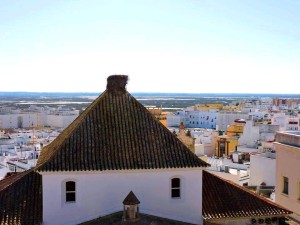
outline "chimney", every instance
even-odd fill
[[[126,75],[112,75],[107,78],[107,91],[108,91],[114,94],[124,94],[126,91],[126,85],[128,80],[128,76]]]

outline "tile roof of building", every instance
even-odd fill
[[[203,190],[202,194],[203,198],[202,208],[202,213],[205,220],[210,220],[232,218],[258,217],[263,216],[286,216],[292,212],[275,203],[272,202],[263,197],[258,195],[251,191],[230,181],[221,178],[206,171],[203,171]]]
[[[6,178],[0,181],[0,225],[6,225],[10,224],[14,225],[16,224],[29,225],[36,225],[41,224],[42,220],[42,180],[41,175],[37,173],[32,169]]]
[[[98,218],[94,220],[88,221],[84,223],[80,224],[81,225],[194,225],[189,223],[177,221],[169,219],[151,215],[140,213],[139,214],[139,218],[138,220],[128,221],[124,221],[122,215],[123,217],[123,212],[118,212],[102,217]]]
[[[140,202],[133,192],[131,190],[130,192],[124,200],[123,203],[125,205],[133,205],[140,204]]]
[[[67,128],[50,144],[43,149],[39,158],[37,167],[39,171],[61,171],[114,170],[141,169],[176,168],[193,167],[204,167],[209,164],[199,159],[165,127],[140,103],[130,94],[126,90],[127,76],[109,76],[106,91],[101,95]]]

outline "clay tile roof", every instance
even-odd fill
[[[99,170],[112,170],[145,169],[197,167],[204,167],[209,164],[201,160],[194,154],[183,144],[165,127],[141,104],[130,94],[125,89],[128,77],[123,75],[115,75],[109,77],[106,91],[99,96],[73,123],[68,127],[50,144],[43,149],[39,158],[37,166],[39,171],[76,171]]]
[[[132,191],[130,191],[130,192],[124,200],[123,203],[125,205],[133,205],[140,204],[140,202]]]
[[[206,171],[203,171],[203,193],[202,191],[203,200],[202,207],[203,205],[202,213],[205,220],[221,219],[228,218],[239,218],[265,216],[285,216],[292,213],[292,212],[282,207],[281,206],[266,199],[249,190],[230,181],[225,180],[214,175]]]
[[[0,225],[14,224],[31,225],[36,225],[41,224],[42,220],[42,180],[41,175],[37,173],[32,169],[6,178],[0,181]]]

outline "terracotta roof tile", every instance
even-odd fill
[[[31,225],[36,225],[41,224],[42,220],[42,180],[41,176],[32,169],[9,177],[5,179],[0,181],[0,225],[14,224]]]
[[[67,128],[50,144],[42,150],[38,163],[39,171],[75,171],[98,170],[116,170],[139,169],[176,168],[193,167],[206,167],[208,164],[201,160],[194,154],[183,144],[165,127],[140,103],[130,94],[126,91],[125,87],[127,80],[127,76],[115,76],[108,78],[107,90],[101,95]]]
[[[203,216],[205,220],[218,219],[231,218],[246,217],[269,216],[283,216],[293,213],[288,210],[277,204],[270,201],[265,198],[258,195],[245,188],[234,183],[223,179],[206,171],[203,171],[203,193],[202,191],[203,201],[202,205],[203,207]]]

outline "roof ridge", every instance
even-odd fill
[[[145,113],[146,113],[152,117],[154,119],[155,123],[162,127],[162,129],[168,133],[170,133],[174,136],[177,141],[177,143],[182,144],[183,146],[191,156],[198,160],[201,160],[206,166],[210,166],[210,164],[197,157],[197,155],[190,151],[190,149],[184,144],[180,141],[178,137],[171,132],[170,132],[168,128],[164,126],[161,122],[158,121],[152,113],[148,110],[136,99],[128,92],[127,92],[132,98],[135,102],[143,107],[144,107],[145,111]]]

